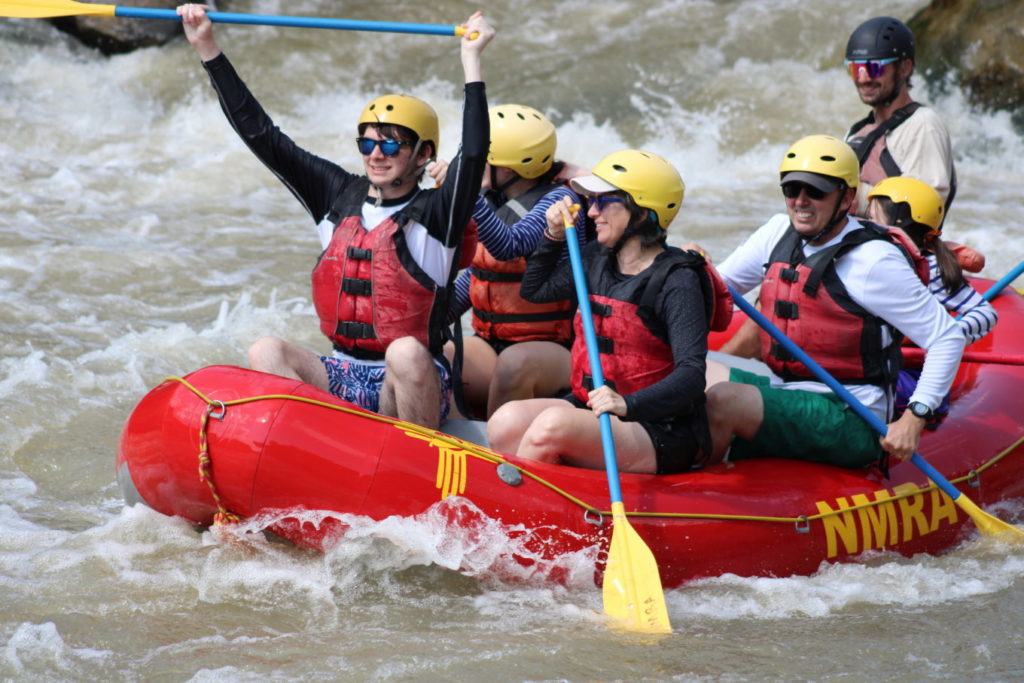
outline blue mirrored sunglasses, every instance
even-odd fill
[[[598,211],[603,211],[608,204],[624,203],[624,198],[607,195],[600,195],[596,194],[590,196],[588,200],[590,204],[596,207]]]
[[[877,78],[883,74],[886,66],[897,61],[899,58],[887,58],[879,60],[845,60],[844,64],[848,70],[851,77],[856,77],[859,69],[865,68],[870,78]]]
[[[379,145],[382,154],[388,157],[392,157],[398,154],[402,146],[412,145],[412,143],[391,139],[378,140],[367,137],[357,137],[356,140],[359,151],[362,155],[368,155],[372,154],[375,147]]]

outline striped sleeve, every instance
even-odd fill
[[[576,203],[580,203],[577,195],[567,187],[558,187],[541,198],[524,217],[514,224],[506,225],[489,206],[483,198],[478,198],[474,208],[473,217],[477,224],[478,238],[495,259],[506,261],[532,254],[536,249],[546,226],[545,212],[555,202],[566,196]],[[585,245],[584,215],[582,211],[577,215],[576,224],[577,232],[581,247]]]
[[[958,316],[958,324],[969,344],[985,336],[996,324],[998,317],[994,307],[987,301],[970,284],[965,284],[952,293],[944,287],[935,257],[929,254],[928,258],[931,268],[929,290],[950,312]]]

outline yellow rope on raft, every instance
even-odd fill
[[[227,510],[216,489],[210,469],[211,463],[208,444],[207,429],[209,418],[217,405],[212,402],[208,402],[207,408],[203,415],[199,432],[200,451],[198,456],[199,462],[198,472],[200,481],[206,483],[218,508],[218,512],[214,516],[214,525],[221,525],[236,524],[241,521],[241,517]]]
[[[206,422],[216,406],[224,407],[265,400],[291,400],[318,406],[389,424],[403,429],[408,435],[462,449],[469,455],[496,464],[507,464],[515,468],[524,476],[546,487],[586,511],[604,516],[610,516],[611,512],[589,504],[519,465],[510,462],[498,453],[461,439],[394,418],[309,398],[286,394],[272,394],[221,401],[208,398],[182,377],[167,377],[164,381],[175,381],[185,386],[208,405],[200,435],[200,478],[204,477],[202,459],[204,452],[208,461],[209,456],[205,441]],[[865,508],[878,506],[929,492],[938,488],[933,484],[924,488],[897,494],[884,499],[865,502],[836,510],[792,517],[698,513],[656,512],[626,512],[627,517],[767,522],[772,523],[801,524],[850,513]],[[1023,436],[1007,448],[963,477],[949,480],[954,484],[970,480],[994,465],[1024,442]],[[236,517],[222,508],[211,479],[202,479],[208,483],[222,513]]]

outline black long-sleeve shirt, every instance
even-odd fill
[[[708,323],[699,275],[693,268],[677,266],[666,278],[654,308],[655,317],[663,326],[663,337],[671,348],[674,366],[670,373],[659,381],[624,397],[627,407],[626,421],[655,421],[683,415],[704,402]],[[575,288],[571,266],[567,260],[559,263],[565,243],[543,238],[529,262],[521,287],[521,295],[529,301],[539,303],[570,298],[575,300]],[[632,278],[645,277],[654,266],[637,275],[624,275],[618,271],[614,255],[600,243],[592,242],[583,250],[583,262],[588,265],[596,259],[603,259],[615,285],[624,284]],[[615,292],[595,292],[588,289],[591,293],[614,297]],[[655,260],[668,257],[668,252],[661,252]]]
[[[249,148],[287,187],[317,223],[324,219],[336,199],[349,183],[358,177],[333,163],[302,149],[276,126],[249,90],[225,55],[221,54],[204,64],[219,98],[221,106],[231,125]],[[423,224],[429,235],[449,249],[460,244],[465,226],[470,218],[479,191],[489,143],[489,123],[484,82],[465,84],[461,153],[452,161],[442,187],[423,191],[430,193]],[[394,201],[398,204],[408,201],[411,196]]]

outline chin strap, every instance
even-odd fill
[[[840,207],[843,201],[845,193],[845,189],[839,195],[830,220],[824,228],[817,234],[809,238],[804,238],[808,244],[813,244],[833,230],[836,225],[840,222],[845,215],[840,213]]]
[[[424,168],[433,159],[428,159],[423,165],[413,167],[413,165],[418,156],[418,153],[422,145],[422,140],[417,140],[413,147],[410,157],[405,170],[402,175],[391,182],[391,187],[397,187],[404,183],[408,179],[422,175]]]

